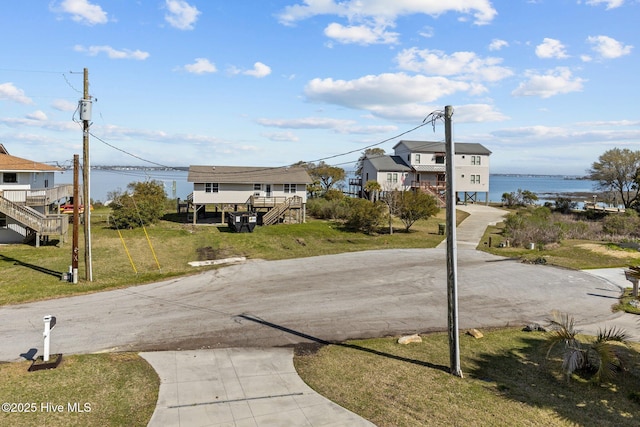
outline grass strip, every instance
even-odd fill
[[[640,400],[637,396],[640,382],[640,348],[636,343],[626,356],[625,371],[615,376],[615,383],[599,386],[589,383],[577,376],[567,383],[561,373],[561,360],[556,357],[546,360],[545,333],[506,329],[483,332],[484,338],[476,339],[468,335],[460,336],[461,364],[465,378],[461,379],[448,373],[449,357],[447,335],[439,333],[424,335],[422,343],[400,345],[395,338],[350,341],[344,344],[323,346],[313,351],[305,351],[305,345],[298,348],[294,361],[298,374],[314,389],[331,400],[380,426],[411,427],[424,425],[435,426],[471,425],[476,426],[612,426],[640,424]]]
[[[31,361],[0,364],[0,400],[3,404],[3,409],[0,413],[0,425],[17,427],[28,426],[146,426],[155,410],[160,382],[156,373],[148,363],[135,353],[112,353],[108,354],[78,355],[64,355],[62,362],[56,369],[28,372]]]

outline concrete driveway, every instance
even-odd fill
[[[382,250],[279,261],[253,261],[193,276],[119,290],[0,308],[0,361],[16,361],[33,349],[42,347],[42,317],[48,313],[57,316],[58,324],[52,333],[51,352],[76,353],[123,350],[133,351],[174,350],[231,347],[272,347],[312,340],[337,341],[354,338],[414,333],[446,329],[446,253],[444,248],[429,249]],[[465,220],[458,229],[459,312],[461,328],[515,325],[544,320],[555,309],[574,315],[579,325],[598,324],[620,318],[609,309],[621,291],[616,283],[588,273],[546,266],[529,265],[473,250],[487,224],[499,220],[503,211],[480,206],[471,206],[473,221]]]

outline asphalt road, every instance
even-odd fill
[[[447,328],[446,253],[443,248],[412,250],[384,250],[278,261],[253,261],[193,276],[125,289],[0,308],[0,361],[16,361],[34,349],[42,349],[43,316],[49,314],[57,316],[57,327],[52,331],[51,352],[67,354],[125,350],[146,351],[230,347],[266,347],[286,345],[311,340],[337,340],[443,330]],[[553,309],[573,314],[578,323],[593,324],[615,318],[610,309],[620,292],[619,287],[608,281],[583,272],[545,266],[529,265],[469,249],[458,250],[459,323],[461,328],[518,325],[545,320]]]

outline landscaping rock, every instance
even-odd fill
[[[405,345],[411,343],[422,343],[422,338],[417,334],[413,334],[415,335],[404,336],[398,339],[398,343],[401,344]]]
[[[478,330],[476,329],[471,329],[466,332],[466,333],[477,339],[483,338],[484,335]]]

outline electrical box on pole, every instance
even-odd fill
[[[80,121],[89,121],[91,120],[92,110],[92,100],[90,99],[82,99],[79,102]]]

